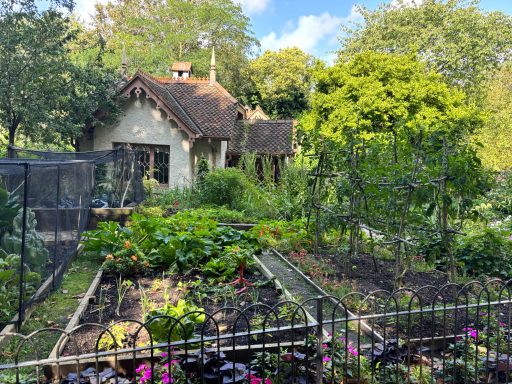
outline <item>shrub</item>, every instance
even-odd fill
[[[209,204],[217,206],[225,206],[234,209],[243,210],[246,206],[245,201],[246,191],[251,188],[251,183],[241,170],[233,168],[219,169],[207,174],[204,178],[203,185],[199,193],[200,202],[204,204]]]
[[[499,230],[492,228],[485,228],[483,230],[458,239],[458,243],[455,249],[455,254],[456,258],[462,265],[465,271],[472,275],[487,275],[504,278],[508,278],[512,273],[512,241],[501,233]]]

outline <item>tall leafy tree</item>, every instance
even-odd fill
[[[414,52],[432,69],[446,76],[452,85],[461,86],[473,96],[477,96],[481,85],[499,66],[503,62],[512,56],[512,17],[501,12],[485,12],[478,8],[479,1],[471,0],[431,0],[417,1],[411,6],[406,6],[402,0],[381,6],[373,11],[363,7],[359,8],[365,20],[356,28],[348,33],[343,41],[344,48],[339,52],[341,60],[365,50],[402,53]]]
[[[472,201],[485,187],[481,165],[469,138],[470,134],[482,126],[484,118],[475,105],[468,102],[464,93],[457,88],[450,87],[441,75],[426,69],[424,64],[416,60],[414,56],[367,51],[356,55],[348,62],[338,64],[333,67],[315,71],[311,110],[300,122],[317,152],[330,152],[336,173],[346,175],[348,185],[341,180],[337,185],[337,204],[349,214],[348,227],[361,222],[389,235],[387,239],[397,243],[397,284],[410,261],[410,249],[399,246],[403,239],[424,238],[428,234],[429,253],[433,254],[434,244],[441,244],[442,253],[449,257],[453,228],[470,208]],[[453,258],[449,258],[452,273],[455,265]]]
[[[495,170],[503,170],[512,169],[512,126],[512,63],[509,62],[504,64],[500,69],[485,85],[483,92],[483,106],[488,114],[487,124],[478,132],[475,138],[481,145],[479,149],[479,154],[484,165]]]
[[[0,1],[0,70],[2,74],[0,78],[0,86],[3,90],[0,94],[0,129],[8,144],[13,146],[20,137],[40,145],[68,142],[81,134],[84,125],[109,95],[105,93],[106,89],[112,89],[112,83],[97,66],[78,66],[71,60],[70,47],[76,36],[75,31],[71,26],[68,16],[73,4],[71,1],[55,1],[45,5],[44,9],[38,8],[38,1]]]
[[[287,48],[276,51],[267,51],[257,58],[251,61],[248,70],[252,86],[247,90],[246,99],[252,105],[258,104],[274,118],[285,118],[296,117],[308,107],[310,93],[312,69],[317,61],[314,57],[297,48]]]
[[[168,74],[171,64],[176,61],[192,61],[196,76],[208,76],[210,62],[211,48],[215,46],[217,62],[217,80],[237,97],[244,81],[240,72],[248,61],[247,57],[258,43],[251,30],[249,20],[243,13],[241,7],[230,0],[170,0],[162,1],[144,0],[140,1],[128,0],[121,0],[116,2],[110,2],[105,5],[97,4],[93,25],[93,29],[89,31],[89,35],[99,35],[106,43],[105,63],[112,68],[119,68],[122,49],[125,45],[131,70],[140,68],[158,75]]]

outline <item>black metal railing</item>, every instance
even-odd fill
[[[227,383],[242,382],[254,384],[291,383],[510,383],[512,371],[510,331],[511,319],[511,281],[492,280],[486,283],[472,282],[465,285],[448,284],[442,287],[427,286],[417,290],[403,289],[393,292],[377,291],[369,294],[351,293],[340,299],[330,296],[313,298],[300,303],[285,301],[272,307],[262,304],[251,305],[244,308],[224,308],[213,313],[195,311],[176,318],[158,316],[145,321],[121,320],[109,325],[83,324],[68,332],[52,328],[42,329],[29,335],[11,334],[11,342],[18,342],[12,356],[0,366],[0,382],[24,382],[28,380],[39,383],[72,382],[80,382],[153,383]],[[40,338],[56,334],[62,336],[50,357],[40,356]]]

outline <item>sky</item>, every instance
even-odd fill
[[[334,59],[334,51],[340,48],[338,38],[341,33],[341,26],[362,20],[361,16],[357,11],[356,3],[374,10],[383,0],[238,0],[234,0],[241,3],[243,10],[251,19],[252,29],[261,43],[261,53],[267,49],[274,50],[295,46],[328,62]],[[480,0],[480,8],[487,11],[499,10],[512,15],[512,0]],[[76,0],[76,10],[84,20],[88,20],[94,9],[95,0]],[[423,0],[403,0],[411,2],[420,2]],[[99,0],[103,3],[108,0]]]

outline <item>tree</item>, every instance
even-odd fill
[[[390,54],[367,51],[356,55],[348,62],[315,71],[311,110],[300,122],[317,153],[332,153],[330,165],[335,173],[344,175],[346,181],[335,184],[337,206],[344,214],[336,217],[350,217],[344,224],[351,229],[350,253],[358,236],[360,222],[388,235],[387,240],[396,244],[397,283],[402,278],[410,262],[410,239],[428,237],[430,253],[434,244],[439,243],[451,271],[456,270],[451,251],[453,229],[470,209],[472,201],[484,188],[483,170],[468,137],[483,125],[483,116],[475,105],[467,102],[465,94],[461,90],[449,86],[441,75],[426,69],[425,64],[417,61],[413,55]]]
[[[512,153],[512,91],[511,87],[512,81],[512,63],[506,63],[500,69],[486,84],[484,88],[483,105],[489,116],[487,123],[474,137],[482,146],[478,151],[484,165],[492,169],[500,171],[508,169],[512,169],[512,158],[510,154]]]
[[[176,61],[192,61],[196,76],[209,76],[211,48],[215,46],[217,61],[217,80],[236,96],[244,81],[240,71],[248,60],[247,56],[258,43],[250,29],[249,19],[242,13],[241,7],[230,0],[169,0],[162,2],[147,0],[138,1],[130,0],[121,0],[116,2],[110,2],[105,5],[97,4],[93,28],[87,34],[100,36],[106,44],[105,64],[111,68],[119,68],[122,48],[126,47],[129,63],[133,70],[140,68],[157,75],[167,75],[172,63]]]
[[[252,86],[246,94],[246,100],[254,106],[258,104],[269,114],[275,118],[285,118],[296,117],[308,107],[311,82],[311,70],[317,62],[314,57],[297,48],[287,48],[277,51],[268,51],[251,62],[248,68]]]
[[[1,2],[0,19],[0,69],[2,76],[0,80],[0,127],[9,145],[14,146],[16,138],[23,137],[38,145],[67,141],[81,134],[84,125],[109,95],[97,91],[112,86],[112,82],[105,78],[97,67],[77,66],[71,60],[69,54],[69,46],[76,36],[63,7],[72,7],[69,1],[53,1],[43,10],[38,9],[35,1]]]
[[[345,60],[360,52],[367,50],[402,53],[413,52],[426,63],[429,68],[444,75],[452,85],[461,86],[472,96],[477,96],[481,84],[507,59],[512,56],[512,17],[499,12],[484,12],[477,7],[479,1],[465,0],[425,0],[412,6],[394,3],[379,6],[374,12],[361,6],[360,10],[365,20],[356,29],[349,32],[343,41],[344,47],[339,53],[340,60]]]

